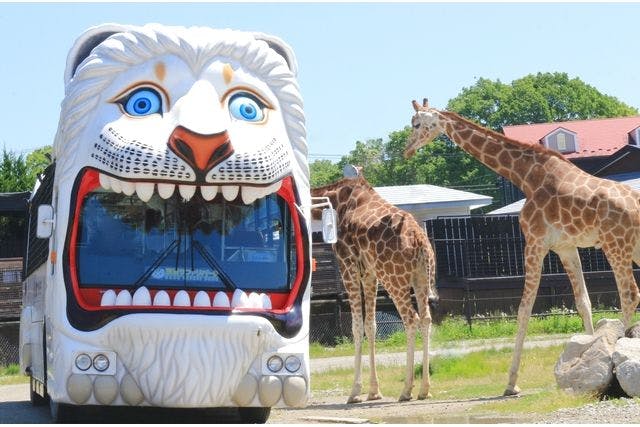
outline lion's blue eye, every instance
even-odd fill
[[[141,88],[131,93],[125,101],[124,108],[127,113],[132,116],[145,116],[162,112],[162,99],[156,90],[149,88]]]
[[[242,92],[232,96],[229,102],[229,110],[232,117],[239,120],[254,122],[261,121],[264,117],[264,104],[250,94]]]

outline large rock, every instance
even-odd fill
[[[612,359],[616,376],[621,387],[627,395],[633,397],[640,396],[640,338],[620,338],[615,345],[615,350],[612,355]]]
[[[640,322],[638,322],[628,328],[625,332],[625,337],[630,338],[640,338]]]
[[[593,335],[574,335],[568,342],[555,367],[554,371],[557,383],[560,388],[572,391],[576,393],[590,393],[601,394],[607,389],[613,378],[613,366],[612,355],[615,349],[615,345],[619,338],[624,336],[624,327],[621,320],[601,319],[597,324]]]

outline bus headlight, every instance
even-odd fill
[[[282,369],[283,365],[283,361],[281,357],[276,355],[274,355],[267,360],[267,367],[270,371],[275,373],[280,371]]]
[[[299,358],[297,356],[291,355],[286,358],[284,363],[285,369],[289,372],[293,373],[299,370],[301,366],[301,362]]]
[[[109,360],[106,355],[101,354],[99,354],[93,358],[93,366],[97,371],[102,372],[108,369],[109,367]]]
[[[86,371],[87,370],[91,367],[92,363],[91,357],[88,355],[84,353],[82,353],[77,356],[75,360],[75,364],[78,369],[82,371]]]

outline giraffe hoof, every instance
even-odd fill
[[[412,397],[411,395],[404,395],[404,394],[400,396],[398,400],[400,402],[404,402],[409,401],[413,398]]]
[[[347,401],[347,404],[351,404],[360,403],[362,402],[362,399],[358,396],[350,396]]]
[[[374,394],[369,394],[367,398],[368,401],[375,400],[379,400],[383,398],[383,397],[380,393],[376,393]]]
[[[423,400],[432,398],[433,397],[431,393],[426,393],[428,394],[419,394],[417,399],[419,400]]]
[[[517,386],[507,386],[503,394],[503,396],[514,396],[520,394],[521,391],[519,387]]]

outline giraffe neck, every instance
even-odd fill
[[[521,189],[528,196],[542,183],[543,171],[551,164],[562,164],[566,167],[574,168],[562,155],[539,145],[531,145],[510,139],[499,133],[482,127],[452,112],[439,112],[438,116],[441,121],[441,126],[449,138],[461,148],[496,173],[508,179]]]
[[[333,184],[317,188],[311,189],[312,196],[319,196],[328,197],[333,207],[337,210],[339,215],[344,213],[342,210],[346,209],[348,200],[357,203],[360,194],[367,193],[367,199],[378,196],[372,186],[362,177],[356,178],[345,178]]]

